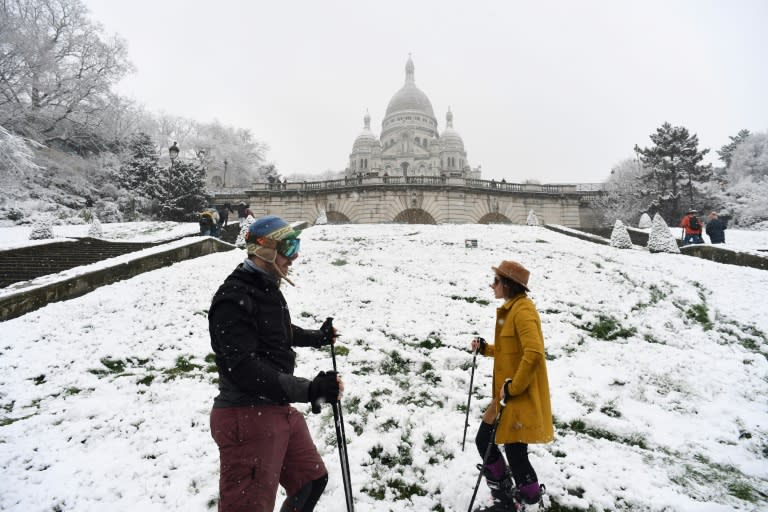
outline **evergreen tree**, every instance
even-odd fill
[[[691,207],[694,203],[695,185],[709,181],[712,173],[712,164],[702,164],[703,159],[710,149],[698,150],[699,143],[697,134],[690,135],[687,129],[681,126],[674,126],[666,122],[650,136],[654,146],[647,148],[641,148],[636,145],[634,149],[638,153],[644,171],[639,180],[648,186],[652,198],[650,206],[668,217],[673,218],[681,214],[680,199],[686,195]]]
[[[657,212],[652,221],[652,227],[649,236],[647,246],[648,250],[652,253],[666,252],[669,253],[680,253],[676,240],[663,218]]]
[[[743,129],[735,136],[728,136],[731,142],[725,145],[719,150],[717,152],[721,159],[725,164],[728,169],[731,165],[732,157],[736,147],[749,137],[751,134],[749,130]]]
[[[158,199],[164,195],[165,191],[161,184],[163,174],[159,164],[159,155],[156,146],[147,133],[139,132],[132,136],[128,144],[126,161],[121,164],[119,175],[119,180],[122,187],[149,198]]]
[[[160,210],[162,219],[178,221],[189,221],[195,219],[197,214],[202,210],[206,203],[205,170],[199,165],[176,160],[169,172],[170,176],[166,185],[164,195],[160,200],[161,204]]]
[[[610,244],[613,247],[621,249],[631,249],[633,246],[630,236],[625,226],[618,218],[615,222],[611,235]]]

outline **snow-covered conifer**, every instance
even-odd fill
[[[673,235],[668,226],[660,214],[656,213],[653,219],[647,246],[650,252],[654,253],[659,252],[676,253],[680,252],[679,248]]]
[[[54,235],[52,226],[53,222],[51,217],[46,215],[38,218],[33,225],[29,238],[31,240],[54,239]]]
[[[249,227],[255,220],[253,216],[248,215],[244,223],[241,227],[240,231],[236,240],[235,245],[240,248],[245,248],[246,244],[245,236],[247,232]]]
[[[643,213],[639,219],[638,228],[643,229],[648,229],[652,227],[652,220],[648,214],[647,213]]]
[[[533,209],[531,209],[528,214],[526,224],[530,226],[539,226],[540,222]]]
[[[630,236],[625,226],[618,218],[615,222],[611,235],[610,246],[622,249],[631,249],[633,246]]]
[[[88,233],[88,237],[99,238],[103,237],[103,231],[102,226],[98,218],[94,215],[92,222],[89,227]]]

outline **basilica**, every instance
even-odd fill
[[[364,128],[355,140],[345,173],[346,177],[381,176],[415,176],[480,178],[480,170],[470,168],[462,138],[453,127],[453,114],[449,109],[446,114],[446,127],[441,132],[428,96],[416,86],[414,78],[414,64],[409,55],[405,70],[405,83],[390,100],[382,123],[380,137],[376,136],[370,129],[370,116],[367,112],[364,118]]]

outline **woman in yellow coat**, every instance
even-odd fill
[[[476,444],[482,458],[488,453],[483,470],[495,504],[484,510],[493,511],[515,510],[513,502],[538,503],[541,498],[541,490],[536,473],[528,458],[528,444],[550,442],[553,438],[553,426],[544,346],[540,318],[534,304],[527,295],[529,271],[519,263],[505,260],[497,267],[492,267],[495,277],[492,287],[497,299],[504,299],[503,305],[497,309],[494,344],[488,344],[481,338],[475,338],[471,344],[472,350],[494,358],[492,391],[493,395],[491,404],[485,413],[476,437]],[[495,439],[491,439],[501,397],[506,397],[504,408],[495,433]],[[509,463],[508,469],[497,445],[502,443]],[[516,485],[511,484],[510,473]]]

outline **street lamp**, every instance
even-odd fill
[[[204,171],[205,169],[205,162],[206,150],[204,149],[200,149],[197,153],[198,159],[200,160],[200,164]]]
[[[223,176],[222,185],[224,187],[226,187],[226,177],[228,164],[228,160],[226,159],[225,158],[223,163],[224,165],[224,172]]]
[[[169,155],[171,163],[169,168],[168,191],[170,197],[172,174],[173,164],[179,153],[179,149],[175,140],[173,145],[168,148]]]

